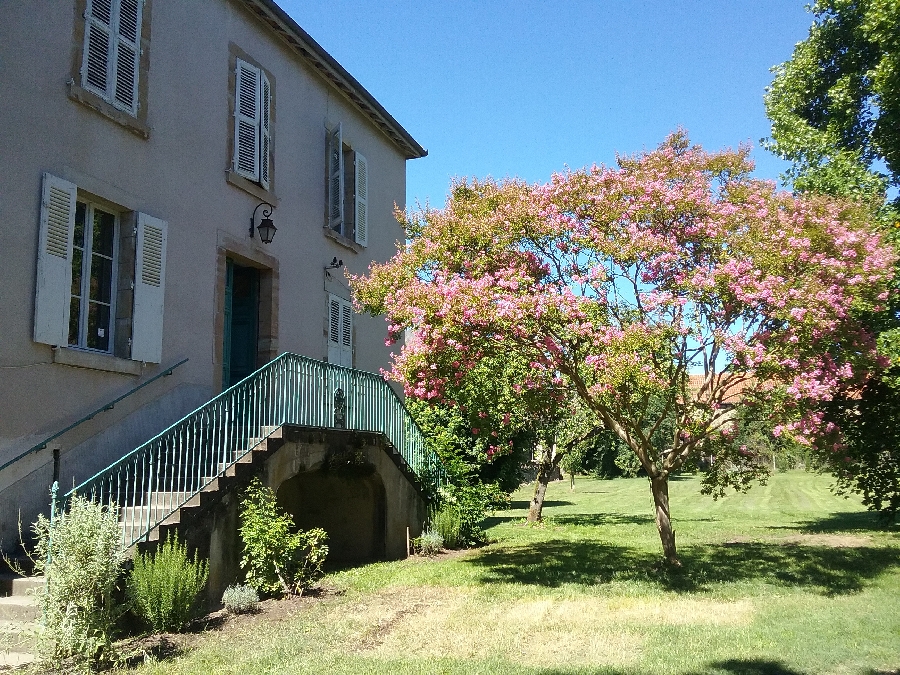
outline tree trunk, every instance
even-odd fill
[[[657,526],[660,536],[665,559],[667,564],[675,566],[680,566],[676,550],[675,535],[670,518],[670,513],[668,491],[668,475],[660,477],[650,477],[651,489],[654,500]]]
[[[545,494],[554,469],[561,458],[562,454],[555,454],[552,446],[542,449],[541,458],[538,468],[538,473],[535,485],[535,489],[530,504],[527,522],[532,523],[539,522],[542,517],[542,510]]]

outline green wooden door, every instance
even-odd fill
[[[230,259],[226,261],[226,281],[224,315],[223,388],[227,388],[245,378],[257,369],[258,320],[259,304],[259,272],[256,268],[242,267],[235,264]]]

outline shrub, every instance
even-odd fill
[[[228,586],[223,594],[222,602],[227,612],[234,614],[253,612],[257,610],[260,598],[256,590],[248,585],[239,584]]]
[[[36,570],[45,576],[46,584],[36,593],[42,614],[38,648],[39,656],[46,661],[71,660],[76,666],[92,664],[110,659],[112,655],[111,641],[114,625],[122,610],[114,605],[113,595],[124,558],[117,509],[104,507],[75,494],[70,502],[68,511],[56,514],[52,521],[41,514],[33,527],[37,540],[34,559]]]
[[[413,540],[414,550],[421,555],[430,556],[436,555],[443,549],[444,541],[443,537],[437,532],[432,530],[428,530],[419,537]]]
[[[288,594],[299,594],[321,576],[324,562],[328,552],[326,532],[319,528],[303,531],[296,531],[292,518],[278,505],[273,491],[255,478],[242,497],[240,517],[240,532],[244,546],[241,567],[246,570],[246,582],[261,594],[267,595]]]
[[[446,503],[433,511],[430,520],[430,530],[442,538],[442,544],[452,549],[458,547],[460,540],[460,529],[461,523],[459,515],[455,505]]]
[[[485,536],[482,524],[488,513],[506,505],[509,499],[508,495],[495,484],[476,483],[469,485],[465,484],[455,485],[451,484],[441,489],[441,503],[432,516],[432,529],[442,535],[446,546],[451,548],[476,545],[484,542]]]
[[[134,561],[134,565],[127,584],[127,595],[132,604],[134,613],[140,618],[155,632],[177,632],[195,617],[199,596],[207,581],[209,569],[208,561],[199,561],[195,550],[193,561],[189,559],[186,544],[179,542],[176,537],[170,535],[156,551],[150,554],[139,554]]]

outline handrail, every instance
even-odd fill
[[[285,353],[229,388],[148,441],[132,450],[61,497],[63,507],[75,493],[88,496],[104,505],[119,509],[125,548],[146,538],[150,531],[285,424],[321,428],[338,428],[383,433],[423,485],[437,488],[445,481],[445,473],[439,457],[425,446],[425,438],[399,396],[381,376],[320,361],[292,353]]]
[[[137,386],[110,402],[102,406],[86,416],[73,423],[0,466],[1,471],[34,452],[45,449],[49,443],[71,430],[84,423],[92,419],[98,414],[113,409],[116,404],[158,379],[171,375],[176,368],[185,363],[190,359],[186,358]]]

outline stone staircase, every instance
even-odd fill
[[[178,531],[180,537],[212,511],[225,495],[246,485],[259,471],[268,458],[288,440],[316,442],[335,429],[288,426],[264,427],[259,438],[250,439],[251,449],[233,463],[194,467],[195,475],[203,475],[205,486],[196,495],[177,490],[141,492],[137,498],[129,498],[129,506],[120,509],[120,524],[125,542],[137,539],[131,550],[138,552],[152,551],[171,533]],[[34,651],[40,611],[33,591],[44,583],[43,577],[21,576],[2,567],[0,571],[0,667],[24,665],[34,660]],[[389,444],[384,448],[391,460],[413,484],[419,485],[419,479],[393,445]],[[147,531],[147,522],[156,524]]]
[[[193,475],[203,475],[202,482],[206,484],[200,491],[192,496],[189,492],[170,491],[154,491],[142,493],[139,500],[129,499],[131,505],[120,509],[120,525],[126,543],[136,539],[135,550],[140,551],[152,550],[172,532],[190,526],[201,513],[220,500],[223,494],[237,485],[244,485],[273,452],[284,444],[283,427],[262,427],[261,437],[251,438],[249,442],[250,450],[238,459],[232,459],[230,463],[192,467]],[[148,530],[145,523],[158,523]]]
[[[244,487],[271,455],[289,440],[298,440],[302,434],[307,441],[313,441],[316,436],[324,432],[333,432],[334,428],[320,429],[307,427],[302,430],[295,426],[263,427],[259,438],[250,438],[250,450],[233,463],[194,469],[206,474],[202,482],[207,483],[198,493],[188,498],[188,493],[173,491],[156,491],[142,494],[142,503],[120,509],[120,524],[126,543],[135,538],[134,550],[138,552],[151,551],[171,533],[188,529],[202,518],[227,492]],[[388,443],[385,450],[392,461],[410,482],[421,491],[423,487],[421,481],[394,445]],[[143,523],[159,522],[147,531]],[[173,509],[171,505],[182,504]]]
[[[22,576],[11,571],[1,571],[0,576],[0,667],[24,665],[34,660],[36,637],[39,627],[37,621],[41,615],[34,592],[44,584],[43,577]]]

